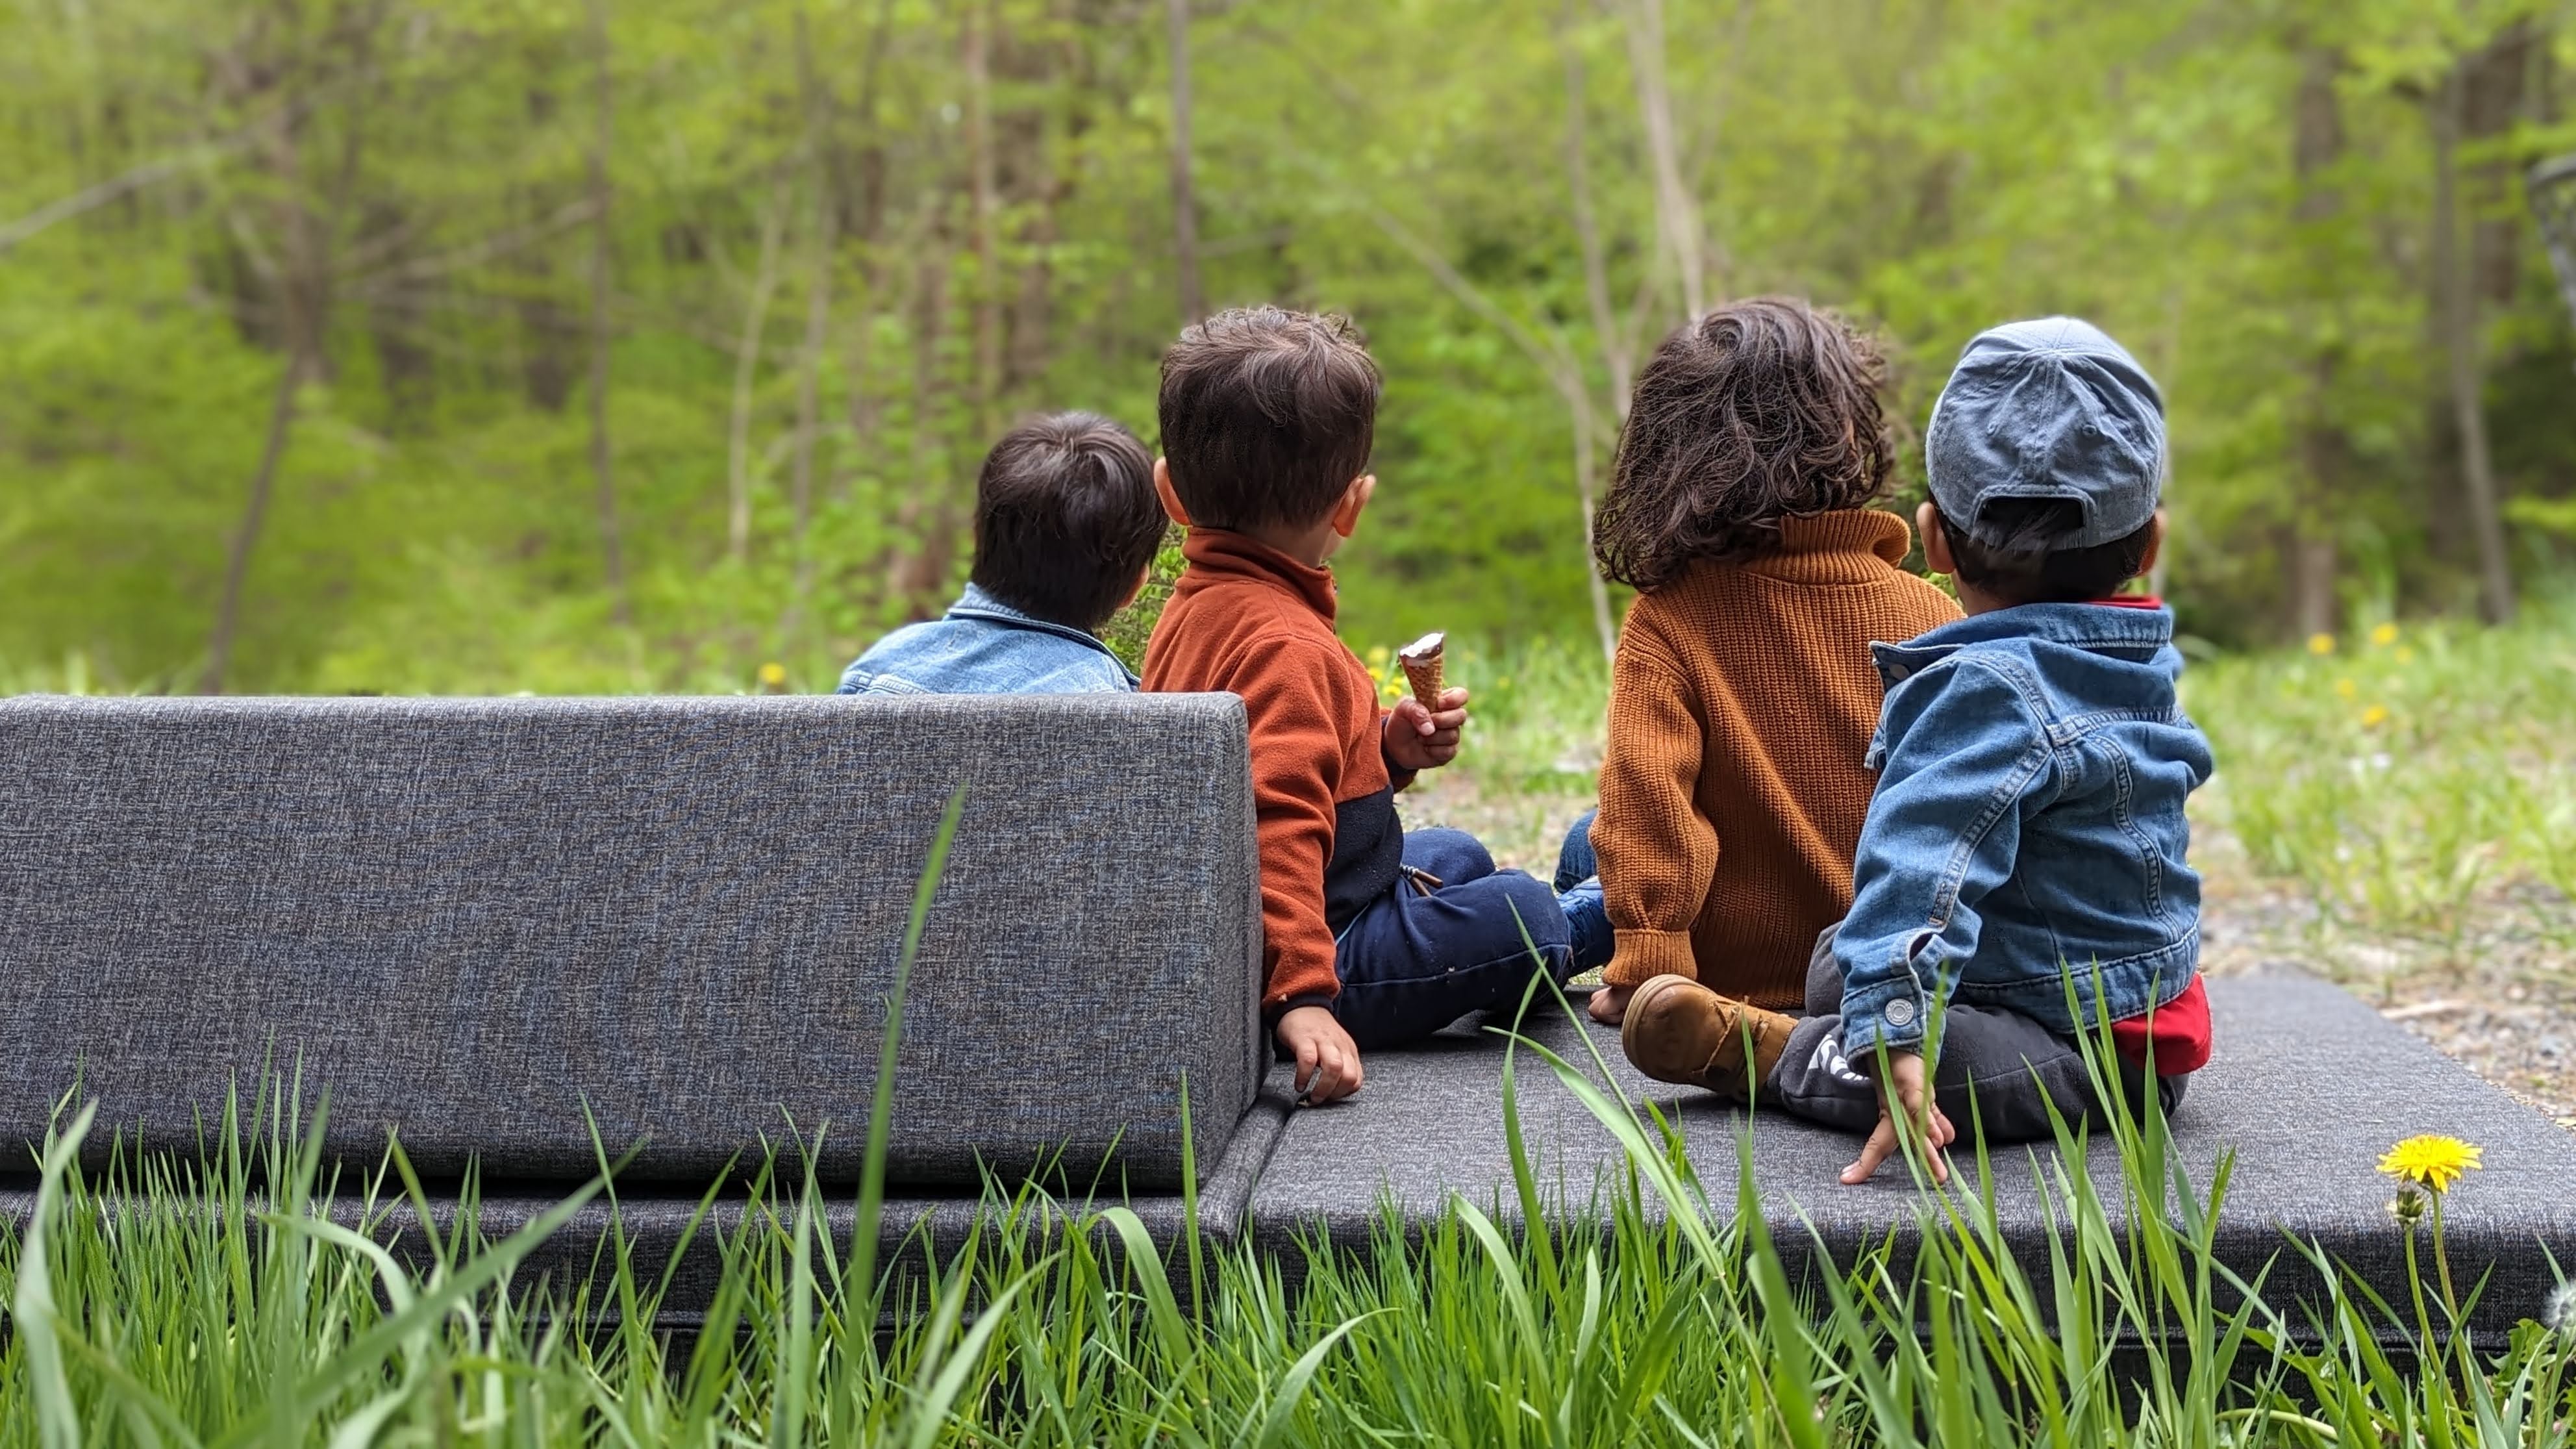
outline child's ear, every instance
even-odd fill
[[[1937,574],[1956,575],[1955,559],[1937,505],[1927,499],[1918,509],[1915,521],[1929,571]]]
[[[2167,513],[2160,507],[2153,515],[2148,545],[2138,567],[2138,576],[2152,576],[2159,559],[2162,547],[2167,537]]]
[[[1331,526],[1337,535],[1346,539],[1353,535],[1359,519],[1372,497],[1377,481],[1373,474],[1365,474],[1354,480],[1342,496],[1331,518]]]
[[[1186,529],[1193,526],[1186,508],[1180,500],[1172,483],[1166,459],[1158,455],[1153,466],[1153,479],[1156,491],[1166,515],[1172,522]]]

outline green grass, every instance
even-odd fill
[[[2448,1334],[2439,1301],[2385,1309],[2357,1291],[2295,1318],[2244,1295],[2210,1248],[2228,1174],[2195,1184],[2168,1160],[2154,1120],[2089,1140],[2062,1130],[2050,1197],[2055,1232],[2048,1278],[2025,1277],[1974,1195],[1919,1187],[1919,1256],[1878,1252],[1804,1287],[1748,1202],[1750,1163],[1726,1161],[1705,1185],[1658,1127],[1602,1093],[1579,1066],[1522,1052],[1522,1068],[1555,1072],[1626,1145],[1629,1170],[1566,1232],[1525,1237],[1490,1207],[1538,1208],[1537,1177],[1520,1161],[1512,1204],[1453,1203],[1415,1242],[1389,1223],[1369,1253],[1303,1252],[1299,1288],[1250,1250],[1193,1239],[1165,1263],[1122,1207],[1067,1218],[1031,1194],[989,1200],[1001,1226],[946,1260],[911,1251],[884,1265],[822,1229],[822,1192],[763,1170],[739,1229],[704,1232],[723,1265],[708,1332],[674,1339],[646,1327],[664,1288],[614,1243],[582,1283],[530,1282],[517,1268],[550,1221],[494,1243],[461,1228],[428,1253],[399,1257],[376,1245],[390,1208],[417,1188],[400,1157],[356,1187],[326,1177],[286,1092],[220,1122],[213,1156],[189,1168],[128,1157],[92,1181],[68,1170],[87,1118],[47,1145],[41,1207],[24,1237],[0,1238],[0,1278],[14,1327],[0,1356],[0,1444],[975,1445],[2010,1445],[2567,1446],[2576,1403],[2576,1329],[2528,1324],[2501,1343]],[[2080,1167],[2086,1154],[2118,1151],[2127,1171],[2106,1199]],[[1977,1175],[2033,1170],[2018,1152],[1972,1164]],[[363,1231],[331,1225],[335,1189]]]
[[[2417,627],[2385,626],[2282,655],[2222,658],[2195,666],[2186,680],[2186,703],[2214,740],[2220,773],[2202,802],[2205,817],[2235,833],[2257,870],[2302,884],[2331,913],[2354,924],[2439,934],[2459,930],[2464,910],[2481,893],[2508,886],[2534,886],[2561,904],[2576,893],[2576,595],[2532,603],[2518,625],[2494,630],[2454,623]]]

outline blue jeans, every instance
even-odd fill
[[[1554,881],[1555,889],[1561,894],[1570,890],[1585,880],[1598,875],[1597,857],[1589,838],[1589,831],[1598,812],[1597,808],[1586,812],[1574,822],[1561,847],[1559,863]]]
[[[1496,870],[1488,850],[1471,835],[1453,829],[1425,829],[1405,835],[1403,863],[1443,883],[1425,895],[1408,876],[1361,910],[1339,936],[1336,965],[1341,984],[1334,1013],[1363,1051],[1419,1040],[1472,1011],[1516,1008],[1533,977],[1543,973],[1560,984],[1572,974],[1569,927],[1554,890],[1525,872]]]

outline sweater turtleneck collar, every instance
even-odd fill
[[[1833,511],[1811,516],[1793,516],[1782,518],[1779,549],[1742,564],[1747,571],[1793,583],[1818,584],[1864,583],[1883,575],[1885,568],[1901,565],[1912,545],[1912,531],[1905,521],[1892,513],[1867,508]]]

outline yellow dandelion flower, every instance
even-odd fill
[[[2387,723],[2391,716],[2391,712],[2385,704],[2375,703],[2363,710],[2360,722],[2365,729],[2375,729]]]
[[[2312,655],[2325,656],[2333,654],[2336,648],[2336,638],[2330,633],[2319,632],[2311,635],[2307,642],[2307,648]]]
[[[2357,682],[2348,676],[2335,681],[2334,690],[2338,697],[2348,700],[2355,698],[2357,694]]]
[[[2392,621],[2379,623],[2372,631],[2370,637],[2372,644],[2376,647],[2385,648],[2395,643],[2399,636],[2399,626]]]
[[[776,662],[765,662],[759,667],[758,678],[765,687],[783,687],[787,681],[788,675],[784,666]]]
[[[2418,1135],[2395,1144],[2379,1162],[2376,1170],[2392,1177],[2437,1193],[2447,1191],[2466,1171],[2482,1169],[2482,1149],[2456,1138],[2439,1135]]]
[[[1388,665],[1392,657],[1392,651],[1388,646],[1380,645],[1371,650],[1367,657],[1369,663],[1381,670]]]

